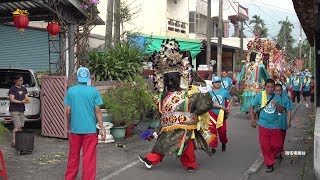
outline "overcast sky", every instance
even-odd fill
[[[267,29],[268,27],[269,38],[276,37],[280,29],[280,25],[279,25],[278,21],[285,20],[285,19],[287,15],[289,20],[294,26],[293,32],[292,34],[296,41],[296,43],[298,42],[300,33],[300,25],[299,20],[295,12],[292,0],[238,0],[238,2],[249,10],[249,15],[250,19],[251,19],[253,15],[260,15],[260,16],[265,22]],[[249,37],[253,36],[252,35],[252,34],[247,26],[245,24],[245,34]],[[306,37],[303,31],[302,39],[303,39],[307,38]],[[247,23],[249,26],[249,21]]]

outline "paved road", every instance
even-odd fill
[[[218,147],[217,152],[212,158],[203,152],[199,151],[196,154],[199,169],[194,173],[189,173],[185,171],[180,163],[177,159],[169,157],[165,157],[162,163],[152,167],[152,169],[146,169],[143,163],[137,160],[120,169],[115,171],[109,175],[102,178],[102,179],[129,180],[139,180],[143,179],[150,180],[158,180],[181,179],[185,180],[192,179],[209,179],[207,178],[218,180],[234,180],[241,179],[242,176],[252,164],[260,154],[260,150],[258,142],[258,133],[257,129],[251,128],[248,119],[249,115],[239,112],[239,107],[236,107],[227,122],[228,137],[229,141],[226,152],[221,152],[221,146]]]

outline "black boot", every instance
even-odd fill
[[[224,152],[226,149],[226,144],[222,144],[222,151]]]
[[[211,153],[210,151],[210,156],[212,156],[216,153],[216,149],[212,148]]]

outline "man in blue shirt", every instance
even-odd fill
[[[311,107],[310,96],[311,98],[311,77],[309,77],[313,75],[307,74],[308,75],[303,78],[302,78],[301,82],[302,80],[302,89],[304,100],[306,101],[306,105],[307,109],[309,107]]]
[[[302,80],[299,72],[297,72],[291,80],[291,82],[293,89],[293,103],[295,103],[295,99],[297,98],[297,102],[300,103],[300,96],[302,88],[302,82],[301,82]]]
[[[279,119],[279,114],[284,112],[284,110],[281,97],[277,94],[274,93],[275,86],[275,82],[271,79],[267,79],[265,82],[265,91],[259,92],[254,98],[251,103],[250,111],[251,119],[251,126],[254,127],[257,125],[255,113],[254,109],[261,109],[257,111],[258,118],[259,132],[259,141],[261,149],[264,159],[264,163],[267,168],[265,172],[272,172],[273,170],[274,162],[276,157],[281,151],[282,138],[281,133]]]
[[[231,102],[227,103],[226,101],[231,99],[231,96],[228,91],[221,87],[221,78],[217,76],[216,76],[212,78],[213,90],[209,92],[212,98],[213,103],[213,107],[211,111],[209,111],[210,117],[212,123],[209,128],[210,132],[215,135],[219,135],[220,142],[222,143],[222,151],[226,151],[226,145],[228,141],[227,134],[226,135],[227,130],[226,123],[226,116],[229,112],[230,110],[229,106]],[[215,154],[216,150],[215,149],[218,145],[218,141],[217,136],[209,145],[212,149],[212,155]],[[223,112],[220,111],[223,111],[224,116],[219,119],[219,115]]]
[[[226,91],[230,93],[230,90],[233,84],[232,80],[229,76],[228,78],[228,75],[226,71],[222,71],[221,76],[221,87],[225,89]]]
[[[65,97],[64,102],[66,104],[67,124],[69,130],[70,128],[70,135],[69,140],[70,144],[68,162],[67,169],[65,175],[65,180],[74,180],[77,176],[80,159],[80,151],[82,146],[83,156],[83,168],[82,179],[94,180],[96,175],[96,146],[98,142],[98,138],[96,126],[97,119],[99,123],[101,128],[102,138],[105,142],[106,136],[105,131],[103,127],[102,115],[99,106],[103,104],[101,96],[96,88],[87,85],[90,79],[90,71],[86,68],[82,67],[77,70],[77,76],[79,84],[69,88]]]
[[[282,138],[282,145],[281,152],[285,151],[284,150],[284,145],[286,133],[286,130],[291,127],[291,112],[294,108],[292,102],[287,95],[282,92],[284,92],[281,84],[276,84],[275,87],[275,93],[281,96],[283,105],[285,109],[285,112],[280,115],[279,116],[279,120],[281,132]],[[283,158],[281,153],[279,153],[278,156],[278,157],[281,161]]]

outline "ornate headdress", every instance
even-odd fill
[[[263,45],[261,39],[260,40],[259,36],[255,35],[255,36],[254,40],[250,40],[247,45],[248,52],[246,58],[247,62],[250,62],[250,58],[252,53],[256,53],[257,54],[256,57],[255,62],[258,58],[258,61],[261,61],[263,57]]]
[[[187,89],[190,83],[190,80],[191,66],[189,62],[188,57],[184,58],[181,57],[183,57],[181,52],[180,51],[178,43],[175,39],[170,39],[172,40],[166,39],[168,40],[163,40],[160,51],[156,52],[152,55],[151,60],[153,62],[154,76],[154,81],[155,89],[159,91],[161,94],[164,90],[164,74],[175,72],[181,73],[180,74],[180,87],[183,89]]]

